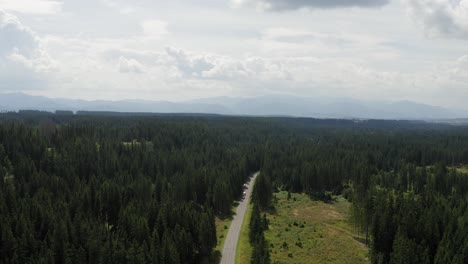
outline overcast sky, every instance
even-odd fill
[[[93,99],[129,99],[168,100],[176,101],[218,96],[255,96],[273,94],[290,94],[314,97],[348,97],[365,100],[408,100],[450,107],[468,108],[468,0],[196,0],[173,0],[169,1],[137,0],[130,1],[116,0],[0,0],[0,92],[22,92],[53,97]]]

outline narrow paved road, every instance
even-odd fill
[[[236,210],[236,214],[234,216],[225,241],[221,259],[220,264],[235,264],[236,256],[236,251],[240,233],[242,225],[251,195],[253,188],[254,182],[259,173],[260,172],[256,172],[250,180],[250,181],[247,185],[246,194],[243,200],[241,200]]]

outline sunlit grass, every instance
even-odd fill
[[[249,224],[252,212],[252,206],[253,205],[249,204],[244,218],[238,243],[237,247],[236,256],[236,263],[239,264],[246,264],[250,263],[251,256],[252,252],[252,248],[249,241]]]
[[[230,216],[221,218],[219,217],[215,217],[215,223],[217,240],[217,244],[215,248],[209,263],[212,264],[217,264],[221,261],[221,256],[224,245],[230,226],[232,222],[232,215]],[[233,206],[232,210],[232,214],[234,213],[235,209]]]
[[[265,234],[268,241],[271,245],[271,257],[272,263],[369,263],[368,257],[368,248],[360,242],[360,238],[354,233],[351,225],[348,220],[348,212],[350,203],[341,197],[337,197],[336,201],[329,204],[318,201],[312,201],[309,197],[304,194],[292,194],[292,198],[288,201],[286,192],[275,193],[278,200],[275,214],[269,214],[268,218],[270,221],[269,230]]]
[[[221,252],[223,248],[225,240],[227,236],[228,231],[232,221],[232,217],[230,217],[223,219],[216,217],[215,220],[217,239],[217,245],[215,249]]]
[[[463,165],[465,166],[456,167],[457,172],[461,173],[468,174],[468,167],[467,165]]]

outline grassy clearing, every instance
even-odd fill
[[[218,217],[216,217],[215,220],[217,239],[217,245],[214,251],[218,250],[216,251],[222,252],[222,251],[227,234],[232,221],[232,217],[224,218],[226,219],[221,219]]]
[[[124,146],[128,148],[135,147],[140,147],[142,146],[142,142],[135,140],[131,141],[124,141],[122,142],[123,146]],[[146,147],[148,150],[152,150],[153,148],[153,143],[150,141],[145,141],[144,143]]]
[[[252,253],[252,248],[249,241],[249,224],[252,212],[252,204],[249,203],[243,222],[239,239],[237,247],[236,256],[236,263],[239,264],[246,264],[250,263],[250,261]]]
[[[123,141],[122,144],[127,147],[136,146],[141,146],[141,142],[137,141],[138,140],[134,140],[132,141]]]
[[[230,216],[225,218],[215,217],[215,223],[217,239],[217,245],[215,248],[210,260],[209,261],[210,264],[219,264],[225,240],[227,236],[228,231],[232,221],[232,216]],[[235,208],[233,206],[232,212],[234,212]]]
[[[461,173],[468,174],[468,166],[466,165],[462,165],[464,166],[455,167],[457,171],[457,172]]]
[[[363,241],[354,233],[351,225],[348,221],[348,215],[349,203],[343,198],[339,196],[335,202],[329,204],[317,201],[312,201],[309,197],[304,194],[292,194],[292,197],[288,202],[287,197],[287,192],[281,192],[275,194],[278,199],[276,206],[276,213],[267,216],[270,221],[269,230],[264,234],[271,245],[271,257],[272,263],[369,263],[367,247],[359,241]]]

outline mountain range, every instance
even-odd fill
[[[232,115],[263,116],[282,116],[328,118],[390,119],[416,119],[427,120],[464,118],[468,117],[468,111],[457,109],[451,109],[408,101],[387,102],[383,101],[364,101],[347,98],[321,98],[303,97],[288,95],[273,95],[248,98],[234,97],[217,97],[179,102],[138,100],[125,100],[117,101],[99,100],[91,101],[72,99],[51,98],[40,96],[34,96],[21,93],[12,93],[8,94],[0,94],[0,111],[32,110],[53,111],[60,110],[83,111],[103,111],[126,112],[155,113],[198,113]]]

